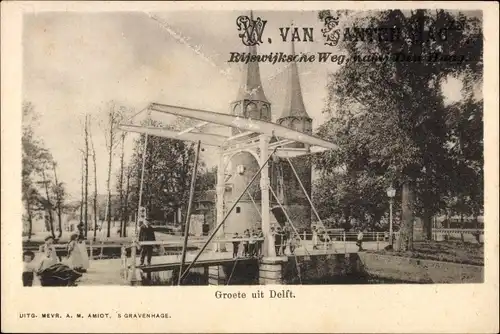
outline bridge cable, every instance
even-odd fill
[[[300,233],[299,235],[298,231],[292,222],[285,209],[277,197],[276,194],[272,188],[273,187],[268,188],[270,189],[273,196],[276,200],[278,204],[283,211],[290,225],[294,230],[294,231],[301,241],[303,240],[300,237]],[[305,239],[304,241],[304,249],[309,256],[311,255],[307,250],[307,249],[305,246]]]
[[[231,279],[235,270],[237,262],[238,262],[238,256],[235,260],[231,273],[226,284],[227,285],[229,285]]]
[[[188,273],[190,268],[191,268],[201,255],[201,254],[205,249],[218,231],[226,221],[228,217],[246,192],[261,172],[263,168],[267,166],[268,161],[269,161],[276,151],[276,147],[252,178],[243,191],[236,200],[228,211],[223,219],[215,228],[212,232],[208,239],[203,246],[198,252],[194,259],[188,266],[186,270],[181,274],[183,278]]]
[[[270,189],[273,196],[276,200],[278,204],[281,208],[287,219],[289,223],[294,230],[296,234],[297,237],[302,241],[300,237],[300,235],[292,222],[285,209],[281,204],[274,191],[271,186]],[[300,284],[302,284],[301,276],[300,271],[300,267],[298,263],[297,256],[294,252],[294,256]],[[305,242],[306,241],[304,238],[304,242],[303,244],[305,252],[310,256],[311,255],[307,249]]]

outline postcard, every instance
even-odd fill
[[[498,3],[477,2],[30,2],[2,2],[2,332],[110,332],[498,332]]]

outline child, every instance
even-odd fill
[[[250,256],[255,256],[256,252],[256,243],[257,233],[254,231],[256,230],[252,230],[250,234],[249,248],[249,252]]]
[[[34,252],[29,251],[25,251],[23,254],[23,265],[24,265],[22,278],[23,280],[23,286],[33,286],[34,274],[35,269],[32,262],[35,256]]]
[[[262,252],[263,242],[264,241],[260,240],[257,243],[257,254],[258,256],[262,256]],[[258,228],[257,237],[261,239],[265,238],[263,232],[261,228]]]
[[[281,255],[282,237],[281,228],[278,226],[276,229],[275,236],[274,234],[275,242],[275,248],[276,256],[280,256]]]
[[[291,238],[289,242],[289,245],[290,253],[293,255],[296,248],[300,243],[300,237],[296,234],[292,234]]]
[[[233,241],[233,257],[236,258],[238,257],[239,246],[240,242],[238,241]],[[237,232],[236,234],[235,232],[234,239],[236,239],[240,238]]]
[[[242,242],[244,247],[243,253],[245,257],[249,256],[249,242],[250,241],[246,240]],[[244,232],[244,237],[245,239],[249,239],[250,238],[250,234],[248,229],[247,228]]]

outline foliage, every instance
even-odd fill
[[[315,182],[314,187],[314,198],[320,217],[329,217],[333,222],[327,227],[334,228],[343,228],[348,231],[354,228],[361,228],[371,230],[388,230],[388,214],[389,200],[386,194],[386,183],[384,178],[378,177],[364,171],[348,174],[341,172],[337,172],[326,175]],[[395,213],[400,209],[397,201],[393,209]]]
[[[45,148],[43,141],[36,137],[35,133],[35,129],[39,115],[36,114],[34,107],[30,102],[24,102],[23,107],[22,132],[22,198],[25,211],[23,217],[29,224],[28,238],[31,237],[31,232],[33,220],[39,218],[44,218],[47,212],[51,218],[53,209],[64,210],[65,191],[64,184],[55,180],[51,176],[55,170],[55,162],[49,150]],[[50,221],[48,225],[51,229],[53,234],[53,221]]]
[[[331,175],[340,170],[345,170],[346,180],[340,182],[349,184],[349,196],[342,195],[350,203],[343,206],[363,207],[375,217],[379,208],[378,203],[388,202],[383,189],[391,184],[411,202],[403,203],[403,211],[408,210],[403,223],[407,232],[413,227],[413,214],[421,215],[426,220],[427,233],[430,234],[430,217],[446,208],[446,196],[466,196],[471,201],[480,201],[476,185],[472,195],[466,185],[476,184],[482,172],[482,156],[476,152],[482,151],[482,137],[476,132],[482,121],[482,100],[473,102],[473,89],[482,77],[482,41],[481,20],[461,13],[455,14],[442,10],[434,11],[420,10],[404,13],[398,10],[390,10],[352,19],[351,25],[361,27],[400,27],[403,36],[417,36],[421,39],[408,38],[390,42],[375,40],[369,42],[342,41],[341,46],[351,60],[357,55],[378,54],[382,55],[403,54],[407,57],[420,57],[423,61],[404,61],[348,62],[338,71],[330,75],[328,85],[329,94],[325,110],[332,118],[319,129],[320,135],[331,138],[340,148],[321,155],[317,162],[324,175]],[[454,106],[446,105],[442,87],[448,78],[458,78],[463,84],[463,94],[469,99]],[[459,21],[462,29],[448,30],[447,40],[433,40],[428,38],[434,33]],[[461,62],[439,61],[427,61],[436,54],[464,56],[466,61]],[[361,188],[352,184],[353,177],[357,184],[376,184],[361,195],[366,199],[366,203],[358,203]],[[467,112],[473,115],[472,121],[465,121]],[[482,207],[481,203],[476,203],[475,208]],[[467,104],[468,112],[462,109]],[[458,189],[459,182],[465,184]],[[364,177],[372,180],[363,182]],[[367,202],[373,207],[368,209]],[[411,195],[416,190],[416,197]]]
[[[173,139],[153,136],[148,136],[142,197],[142,205],[146,207],[153,220],[165,221],[169,215],[176,213],[178,208],[186,212],[192,171],[194,162],[195,144]],[[139,196],[142,165],[142,158],[145,136],[141,136],[134,142],[134,151],[130,164],[130,193],[129,206],[136,212],[139,200]],[[216,170],[207,170],[204,164],[201,160],[198,165],[198,173],[195,191],[199,193],[209,189],[214,189]],[[150,120],[147,125],[159,127],[166,127],[159,122]]]

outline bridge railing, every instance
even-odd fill
[[[135,279],[137,264],[137,257],[141,255],[141,260],[147,260],[147,254],[141,253],[152,252],[154,247],[158,250],[157,255],[162,256],[170,256],[172,257],[163,259],[169,263],[179,263],[180,268],[181,256],[181,250],[168,252],[164,248],[175,246],[182,247],[184,243],[184,239],[178,238],[178,239],[150,241],[134,241],[127,245],[123,245],[121,253],[122,265],[122,277],[128,279],[131,272],[135,274],[131,277]],[[223,244],[225,249],[229,244],[230,252],[220,252],[215,256],[213,250],[207,247],[201,255],[200,260],[240,258],[260,257],[262,254],[262,246],[265,238],[246,238],[225,237],[221,238],[216,238],[211,240],[210,244],[216,246],[212,248],[219,248]],[[193,255],[198,252],[202,245],[206,243],[207,237],[203,238],[193,238],[189,237],[188,244],[192,251],[186,257],[186,264],[192,262]],[[130,258],[129,260],[127,249],[130,248]]]

